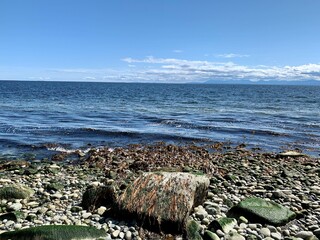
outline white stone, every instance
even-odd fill
[[[313,233],[310,231],[302,231],[298,232],[295,236],[295,237],[304,239],[308,239],[309,237],[313,236]]]
[[[281,234],[278,232],[272,232],[271,235],[272,238],[276,240],[281,240],[282,238]]]
[[[265,237],[270,237],[271,233],[270,229],[266,228],[261,228],[260,230],[260,234],[264,236]]]
[[[132,238],[132,232],[131,231],[127,231],[125,234],[124,238],[127,240],[131,240]]]
[[[119,236],[120,232],[120,230],[116,230],[112,232],[111,235],[113,238],[117,238]]]
[[[97,209],[97,213],[100,215],[103,215],[107,208],[103,206],[102,206]]]
[[[90,212],[86,212],[82,214],[82,218],[86,219],[90,217],[92,214]]]
[[[123,239],[125,235],[123,232],[120,232],[119,234],[119,238]]]
[[[20,203],[15,203],[11,204],[9,207],[8,205],[8,209],[15,211],[19,211],[22,207],[22,204]]]

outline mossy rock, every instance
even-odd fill
[[[186,225],[185,233],[185,237],[186,239],[199,240],[203,240],[200,234],[200,227],[198,223],[194,220],[189,220]]]
[[[27,187],[17,186],[11,185],[13,186],[8,186],[0,188],[0,199],[26,199],[30,197],[33,193],[33,191]]]
[[[29,228],[15,231],[7,232],[0,234],[0,240],[9,240],[7,239],[16,240],[79,240],[84,239],[88,240],[106,236],[106,232],[103,230],[99,230],[93,227],[84,226],[66,225],[48,225],[46,226],[42,226]]]
[[[242,201],[237,205],[233,207],[228,211],[227,215],[230,217],[234,217],[239,218],[237,217],[243,216],[249,220],[250,222],[272,224],[270,225],[280,226],[285,224],[296,217],[296,214],[288,209],[288,208],[274,202],[255,197],[251,197],[253,198],[248,198]]]
[[[214,232],[218,230],[222,230],[225,233],[227,233],[235,227],[237,223],[236,219],[232,218],[222,217],[218,219],[213,221],[209,224],[208,229]]]

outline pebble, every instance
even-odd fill
[[[120,232],[119,234],[119,238],[123,239],[125,235],[125,233],[124,232]]]
[[[9,211],[20,211],[18,210],[22,209],[22,204],[20,203],[14,203],[12,204],[7,207]]]
[[[306,239],[314,235],[313,234],[311,231],[301,231],[299,232],[294,236],[298,238]]]
[[[237,233],[230,233],[226,235],[225,239],[228,240],[246,240],[245,237]]]
[[[219,237],[223,237],[225,235],[223,231],[219,229],[216,231],[216,233]]]
[[[192,216],[201,224],[201,232],[202,236],[212,220],[226,215],[231,206],[248,196],[255,194],[260,197],[269,198],[296,211],[302,211],[303,215],[286,226],[276,227],[252,222],[241,216],[238,223],[231,232],[226,234],[219,230],[215,232],[216,238],[226,240],[242,240],[246,239],[255,240],[275,240],[296,238],[302,240],[320,238],[320,216],[319,183],[317,175],[307,176],[300,171],[292,181],[289,176],[281,179],[279,169],[273,166],[268,162],[264,162],[258,169],[249,161],[246,167],[247,174],[237,176],[237,180],[234,184],[218,177],[211,184],[211,188],[203,205],[195,208]],[[0,231],[5,231],[46,224],[74,224],[94,226],[99,229],[103,229],[109,234],[104,240],[111,239],[140,240],[139,234],[136,228],[124,222],[119,222],[112,219],[105,220],[103,216],[107,207],[101,206],[93,213],[85,211],[80,207],[82,192],[88,185],[100,185],[102,176],[93,176],[89,182],[86,178],[86,174],[64,175],[65,168],[52,163],[53,168],[61,169],[57,173],[50,175],[40,173],[33,176],[15,175],[14,172],[10,173],[10,179],[4,175],[0,182],[0,186],[7,184],[7,178],[12,183],[25,184],[32,188],[36,194],[29,199],[17,200],[12,202],[2,199],[0,205],[8,209],[14,206],[25,214],[28,220],[8,221],[0,221]],[[56,192],[46,190],[45,186],[58,176],[66,187]],[[232,165],[228,165],[228,171],[234,171]],[[244,158],[239,161],[248,161]],[[286,160],[282,164],[286,166]],[[175,240],[180,239],[178,235]],[[270,174],[265,173],[270,170]]]
[[[257,225],[255,224],[248,224],[248,227],[252,230],[256,230],[257,229]]]
[[[87,212],[86,212],[82,214],[82,217],[85,219],[89,218],[92,214],[93,213]]]
[[[272,238],[276,240],[281,240],[282,238],[281,234],[278,232],[272,232],[271,235]]]
[[[100,215],[103,215],[107,208],[103,206],[102,206],[97,209],[97,213]]]
[[[14,229],[18,229],[17,230],[22,228],[22,224],[18,223],[17,222],[14,226]]]
[[[319,239],[320,237],[320,228],[319,228],[313,231],[315,232],[313,232]]]
[[[120,232],[120,230],[114,230],[111,234],[111,235],[113,238],[117,238],[119,236]]]
[[[261,228],[260,230],[260,234],[264,236],[265,237],[270,237],[271,236],[271,232],[270,229],[266,228]]]
[[[132,238],[132,232],[131,231],[127,231],[125,234],[124,238],[127,240],[131,240]]]

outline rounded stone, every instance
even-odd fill
[[[281,234],[278,232],[272,232],[271,235],[272,238],[276,240],[281,240],[282,238]]]
[[[132,232],[131,231],[127,231],[125,234],[124,238],[127,240],[131,240],[132,238]]]
[[[298,232],[295,236],[297,238],[307,239],[313,236],[313,233],[310,231],[302,231]]]
[[[264,236],[265,237],[270,237],[271,233],[271,231],[267,228],[261,228],[260,230],[260,234]]]
[[[111,234],[111,235],[113,238],[117,238],[119,236],[120,232],[120,230],[114,230]]]
[[[90,217],[92,214],[90,212],[86,212],[82,214],[82,218],[86,219]]]
[[[124,232],[120,232],[119,234],[119,238],[123,239],[125,235],[125,233]]]
[[[18,211],[22,209],[22,204],[20,203],[14,203],[12,204],[7,207],[9,209],[7,210]]]

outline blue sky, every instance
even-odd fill
[[[16,80],[44,80],[154,82],[202,82],[210,79],[221,80],[227,79],[272,80],[282,80],[287,81],[307,79],[320,80],[320,0],[270,0],[266,1],[248,0],[227,0],[223,1],[203,0],[194,1],[186,0],[28,0],[0,0],[0,79]]]

